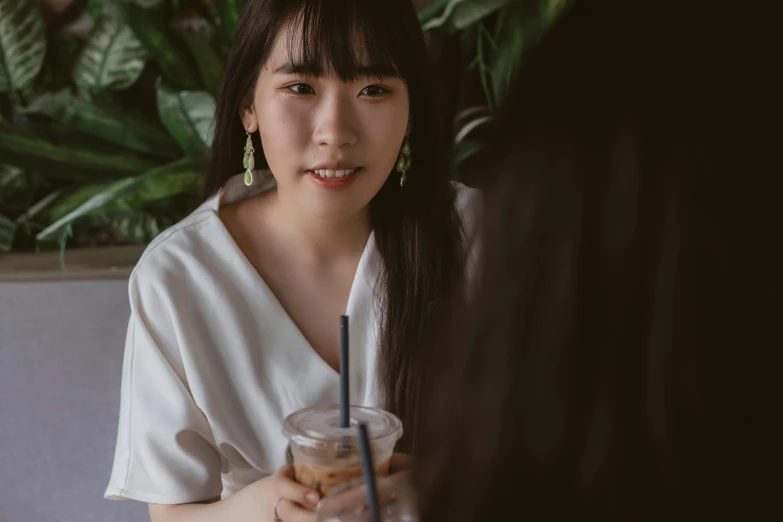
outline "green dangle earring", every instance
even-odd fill
[[[249,187],[253,184],[253,171],[255,167],[254,150],[252,143],[250,132],[246,132],[247,138],[244,149],[243,166],[245,168],[244,181],[245,185]]]
[[[403,187],[406,181],[409,169],[410,169],[412,161],[410,144],[408,136],[405,136],[396,164],[396,168],[397,172],[401,173],[400,186]]]

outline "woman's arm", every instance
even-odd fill
[[[296,483],[293,479],[293,467],[287,466],[278,470],[272,475],[247,486],[235,494],[223,500],[217,498],[198,503],[173,505],[149,504],[151,522],[219,522],[225,520],[236,522],[273,522],[276,502],[278,517],[286,522],[312,522],[314,518],[313,510],[321,498],[316,491]]]

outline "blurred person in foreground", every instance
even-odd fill
[[[780,355],[783,345],[783,228],[781,140],[780,19],[778,2],[715,3],[697,2],[576,0],[530,55],[498,115],[493,152],[495,188],[487,195],[483,271],[476,300],[449,325],[434,402],[428,406],[430,430],[418,469],[422,521],[461,522],[509,520],[639,520],[694,521],[781,519],[777,498],[783,484]]]

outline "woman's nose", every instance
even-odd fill
[[[315,145],[336,148],[340,148],[353,145],[357,142],[358,136],[356,125],[356,120],[350,101],[338,96],[332,96],[324,101],[316,112],[316,123],[313,138]]]

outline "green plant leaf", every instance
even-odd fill
[[[568,0],[536,0],[523,2],[513,2],[504,9],[496,27],[495,36],[498,43],[498,48],[494,54],[490,68],[491,72],[492,90],[496,103],[501,102],[505,96],[513,77],[522,62],[525,51],[528,47],[535,45],[568,4]]]
[[[5,165],[0,165],[0,213],[12,218],[16,217],[17,223],[33,203],[44,194],[52,190],[52,183],[42,183],[41,177],[25,171],[16,167]]]
[[[495,100],[499,103],[503,100],[512,80],[514,73],[521,63],[525,46],[528,27],[526,22],[531,15],[529,6],[524,2],[516,2],[506,8],[499,19],[496,31],[496,39],[498,43],[498,49],[494,54],[491,67],[492,92]]]
[[[183,44],[176,39],[176,34],[169,29],[168,8],[145,9],[133,4],[123,4],[126,19],[136,35],[160,69],[168,83],[187,89],[197,89],[199,84],[198,77],[195,71],[195,66]]]
[[[468,159],[485,148],[485,144],[475,140],[467,140],[467,139],[460,142],[454,149],[451,156],[451,166],[452,172],[457,171],[462,164]]]
[[[44,26],[35,0],[0,0],[0,93],[22,90],[33,80],[42,68],[46,52],[46,42],[44,32]]]
[[[0,164],[0,213],[13,217],[24,211],[24,207],[28,203],[27,198],[32,191],[25,173],[22,169],[8,165]]]
[[[89,198],[58,219],[36,236],[37,240],[44,241],[55,239],[66,226],[83,217],[99,212],[109,215],[112,211],[125,210],[132,206],[139,209],[145,204],[170,198],[185,193],[198,193],[201,189],[200,183],[201,177],[199,164],[185,159],[148,171],[141,175],[127,178],[108,184],[95,184],[90,189],[95,191]],[[117,205],[112,207],[113,202]],[[84,187],[80,190],[85,191]]]
[[[69,222],[64,229],[59,239],[59,262],[62,272],[67,273],[65,258],[66,246],[69,239],[73,237],[73,230],[71,225]]]
[[[167,0],[132,0],[136,5],[142,8],[149,9],[159,7],[167,3]]]
[[[436,0],[432,2],[418,13],[419,22],[423,27],[434,19],[440,16],[445,8],[450,4],[452,0]]]
[[[468,107],[459,112],[455,118],[455,124],[459,126],[472,119],[492,115],[492,110],[486,105],[473,105],[475,106]]]
[[[95,184],[80,188],[80,193],[78,198],[74,198],[72,194],[70,199],[80,200],[83,193],[91,193],[92,195],[69,212],[50,225],[36,236],[37,241],[47,241],[58,237],[64,228],[79,218],[88,215],[104,206],[137,181],[137,177],[129,177],[110,184]]]
[[[13,245],[17,226],[14,221],[0,214],[0,252],[10,252]]]
[[[110,226],[127,239],[142,244],[151,242],[162,230],[168,226],[168,222],[155,215],[148,212],[138,212],[129,214],[120,215],[108,221]]]
[[[439,16],[434,16],[423,24],[423,30],[439,29],[443,29],[450,32],[461,30],[477,22],[515,0],[450,0],[445,6]]]
[[[214,30],[205,18],[191,18],[176,24],[177,31],[189,49],[197,65],[203,86],[211,94],[215,96],[219,93],[223,66],[221,59],[212,44]]]
[[[0,195],[4,195],[8,191],[16,184],[23,181],[23,177],[24,173],[23,170],[13,166],[0,164]]]
[[[490,122],[493,120],[493,116],[481,116],[467,121],[456,135],[454,141],[456,145],[463,141],[471,132],[480,126]]]
[[[32,222],[50,210],[51,205],[56,201],[61,198],[64,190],[60,189],[50,193],[30,207],[21,215],[16,220],[18,224],[24,224]]]
[[[94,28],[75,63],[73,77],[77,86],[85,92],[95,93],[107,90],[122,90],[134,84],[143,71],[147,57],[145,48],[128,25],[117,15],[104,14],[99,17]]]
[[[91,17],[97,19],[102,13],[105,7],[107,0],[87,0],[87,10]]]
[[[215,24],[221,32],[226,42],[230,42],[233,38],[237,26],[246,0],[212,0],[211,9],[213,20]]]
[[[186,91],[176,92],[159,83],[157,100],[160,117],[162,121],[171,134],[188,156],[195,158],[201,158],[213,142],[213,129],[216,106],[214,98],[208,93],[199,91],[194,92]]]
[[[47,45],[47,58],[45,66],[50,69],[52,78],[46,86],[46,90],[54,90],[59,89],[71,84],[73,67],[80,52],[81,43],[76,37],[62,30],[49,35]],[[36,98],[31,96],[30,101]]]
[[[29,130],[7,124],[0,124],[0,162],[27,170],[40,171],[51,177],[76,181],[80,180],[93,181],[97,179],[113,179],[142,172],[154,167],[158,163],[134,153],[107,149],[96,149],[76,145],[56,143]]]
[[[68,89],[51,93],[47,93],[35,100],[24,112],[30,114],[43,114],[78,132],[89,134],[106,141],[139,152],[165,158],[172,159],[179,155],[176,149],[177,144],[164,129],[143,119],[112,108],[97,105],[72,94]]]
[[[95,196],[110,186],[112,182],[97,182],[93,183],[88,183],[66,190],[60,190],[48,195],[42,200],[36,203],[36,211],[34,215],[37,216],[37,221],[46,224],[50,224],[59,220],[81,206]]]

